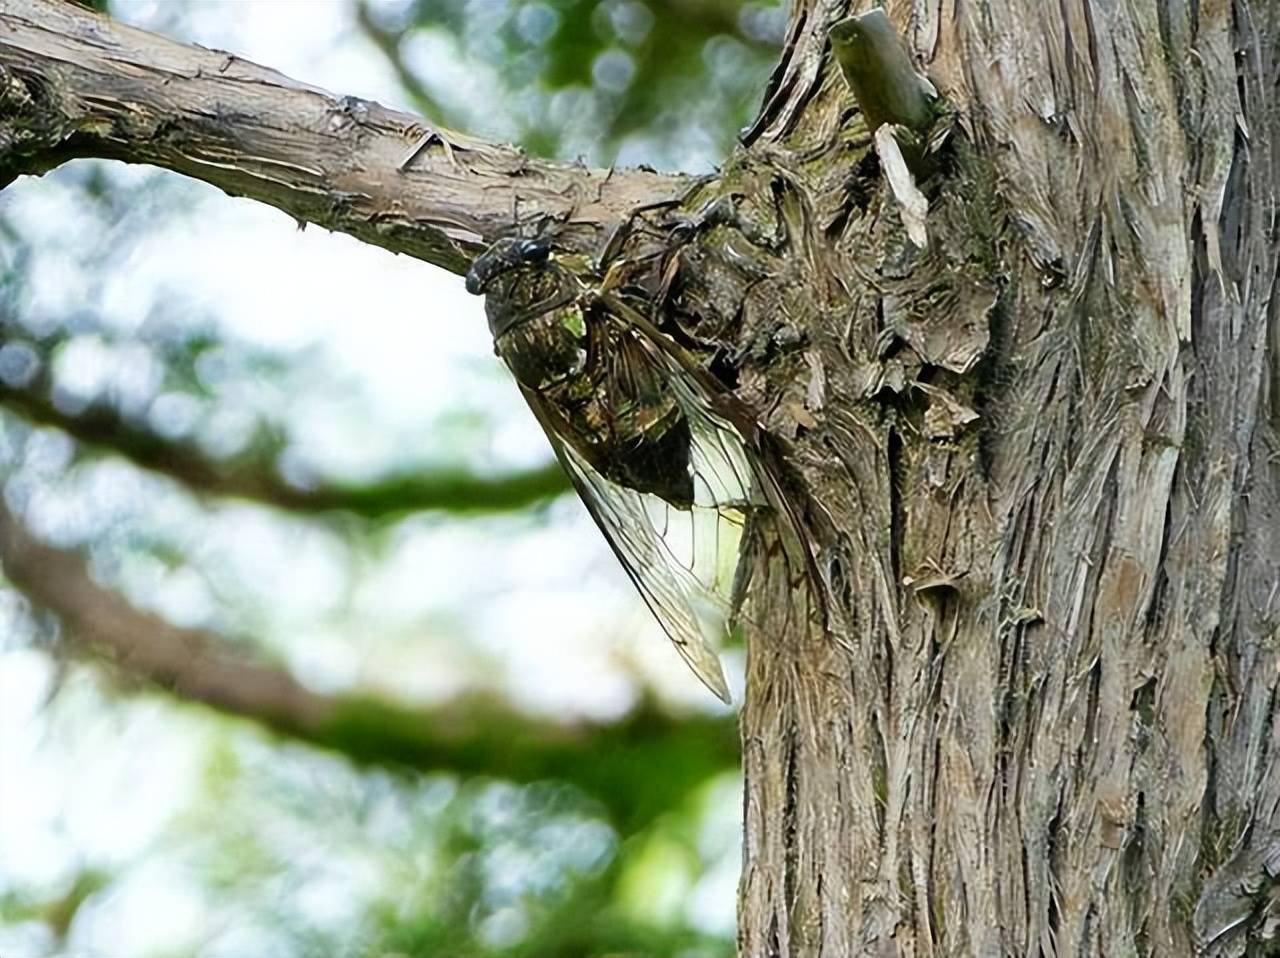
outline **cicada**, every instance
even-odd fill
[[[560,256],[542,239],[501,240],[475,261],[466,279],[469,292],[486,295],[486,312],[497,355],[505,362],[584,504],[653,614],[698,678],[724,702],[731,699],[716,649],[737,611],[744,583],[735,574],[744,527],[753,510],[765,503],[759,469],[748,449],[750,427],[725,406],[726,398],[699,363],[646,315],[643,300],[595,281],[584,257]]]

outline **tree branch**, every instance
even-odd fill
[[[356,762],[500,777],[521,783],[552,778],[575,784],[603,803],[619,826],[631,830],[677,803],[692,787],[737,762],[737,735],[733,719],[718,717],[672,719],[647,706],[614,725],[560,724],[527,717],[478,696],[431,709],[416,709],[361,695],[324,696],[302,685],[287,671],[231,655],[227,641],[207,631],[176,627],[154,614],[137,609],[93,581],[81,556],[36,541],[4,507],[0,505],[0,563],[9,582],[33,602],[59,616],[66,640],[78,652],[107,660],[126,673],[225,714],[250,719],[278,733],[344,754]]]
[[[0,404],[30,422],[59,429],[83,444],[112,451],[141,468],[167,475],[195,492],[252,500],[297,513],[344,511],[369,519],[380,519],[417,511],[438,510],[459,513],[504,512],[522,509],[566,492],[570,486],[562,468],[554,461],[541,467],[489,478],[459,469],[402,474],[363,484],[323,484],[306,488],[290,484],[280,476],[270,455],[249,455],[226,460],[209,457],[195,443],[163,439],[151,431],[128,421],[115,410],[99,403],[78,414],[65,413],[39,389],[0,386]]]
[[[354,97],[339,98],[227,53],[181,44],[122,24],[83,8],[50,0],[4,0],[0,5],[0,185],[23,173],[39,174],[75,157],[98,157],[158,165],[277,207],[295,217],[463,274],[478,250],[499,237],[553,219],[561,223],[558,240],[590,250],[633,207],[678,194],[689,178],[640,170],[591,170],[529,157],[516,148],[485,143],[425,125],[421,119]]]

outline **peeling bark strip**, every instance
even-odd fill
[[[554,241],[585,251],[608,232],[610,265],[655,302],[654,327],[681,337],[758,417],[790,470],[787,500],[815,544],[824,597],[799,588],[782,547],[759,528],[750,539],[748,682],[743,718],[746,825],[739,939],[743,956],[1242,956],[1280,953],[1280,723],[1274,722],[1280,662],[1280,4],[1269,0],[1062,0],[889,0],[886,13],[952,111],[929,136],[938,156],[914,177],[928,208],[928,249],[908,240],[921,203],[896,200],[872,138],[876,127],[831,57],[830,28],[867,4],[795,0],[786,47],[757,120],[714,182],[563,169],[451,137],[449,149],[378,106],[337,100],[222,54],[183,48],[48,2],[7,0],[0,16],[0,164],[12,175],[87,153],[160,163],[457,270],[483,240],[509,232],[516,184],[530,223],[546,212]],[[719,196],[735,216],[689,222]],[[395,167],[418,144],[401,186]]]
[[[276,207],[295,217],[463,274],[477,251],[517,226],[531,230],[550,220],[562,224],[563,241],[590,246],[602,239],[602,225],[616,222],[632,207],[679,192],[688,178],[635,170],[588,170],[530,157],[514,147],[489,144],[447,131],[433,131],[419,118],[355,97],[338,97],[228,53],[184,45],[127,26],[60,0],[0,0],[0,186],[23,173],[40,173],[74,157],[102,157],[162,166]]]

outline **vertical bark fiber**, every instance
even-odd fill
[[[810,332],[808,391],[787,397],[784,374],[772,426],[787,433],[786,409],[802,405],[791,459],[809,496],[830,595],[827,630],[781,628],[783,597],[757,591],[744,724],[747,832],[740,940],[743,955],[1260,955],[1280,952],[1280,758],[1272,719],[1280,670],[1280,390],[1280,228],[1280,3],[1266,2],[923,0],[887,4],[958,116],[945,169],[923,185],[931,201],[928,250],[911,246],[834,69],[797,43],[735,175],[770,183],[803,246],[769,311]],[[797,36],[846,13],[817,2],[796,11]]]

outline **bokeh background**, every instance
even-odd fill
[[[492,351],[480,306],[454,277],[156,169],[80,161],[0,192],[0,561],[0,956],[313,957],[731,955],[741,804],[734,717],[698,684],[651,621],[555,466],[548,447]],[[770,0],[110,0],[96,6],[146,29],[240,54],[337,93],[363,96],[546,156],[709,172],[754,114],[786,17]],[[741,650],[728,650],[730,681],[740,690]]]

